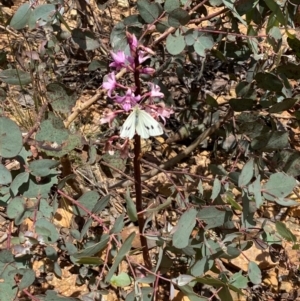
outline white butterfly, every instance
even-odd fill
[[[158,136],[163,134],[163,129],[161,125],[149,114],[143,110],[141,110],[138,106],[134,106],[132,113],[128,117],[124,123],[121,130],[120,137],[123,138],[127,138],[132,139],[136,132],[141,138],[146,139],[152,136]]]

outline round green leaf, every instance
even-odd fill
[[[212,48],[214,45],[214,41],[212,36],[207,34],[203,35],[199,35],[197,40],[194,44],[194,48],[198,55],[204,57],[205,57],[206,53],[205,51],[208,50],[212,49]]]
[[[26,85],[30,83],[32,81],[30,73],[21,70],[13,69],[7,69],[0,72],[0,80],[1,80],[6,83],[12,85]]]
[[[40,207],[39,210],[42,215],[47,218],[51,218],[53,213],[53,207],[52,205],[50,206],[46,199],[41,199],[40,203]]]
[[[123,272],[122,272],[117,276],[118,275],[113,275],[110,281],[113,286],[120,287],[124,287],[130,285],[131,281],[131,279],[129,275]]]
[[[168,13],[169,13],[176,9],[180,7],[180,1],[178,0],[166,0],[164,4],[164,10]]]
[[[0,185],[5,185],[11,183],[12,179],[12,177],[10,171],[6,169],[6,167],[2,164],[0,164]]]
[[[15,266],[14,259],[8,261],[12,264],[7,264],[7,259],[11,258],[12,255],[7,254],[5,251],[1,251],[0,255],[1,259],[3,259],[2,255],[6,257],[6,260],[1,260],[0,264],[1,274],[1,279],[5,279],[6,280],[0,282],[0,300],[12,300],[16,299],[16,295],[18,292],[18,286],[17,286],[14,278],[15,274],[15,273],[12,272],[15,270],[14,264]]]
[[[47,86],[47,96],[51,101],[51,105],[53,106],[54,110],[59,112],[62,113],[70,113],[76,101],[76,93],[70,89],[69,89],[62,84],[60,83],[52,83],[48,85]]]
[[[190,20],[190,15],[184,10],[180,8],[174,10],[169,14],[168,21],[169,25],[176,28],[182,25],[182,26],[187,24]]]
[[[44,177],[49,175],[50,174],[55,174],[59,173],[55,170],[53,170],[59,163],[60,162],[49,159],[43,159],[39,160],[33,161],[29,164],[30,171],[31,169],[31,174],[38,177]]]
[[[49,192],[52,186],[58,182],[57,177],[56,175],[50,175],[43,180],[45,181],[38,182],[34,176],[30,175],[30,176],[27,182],[19,187],[19,192],[23,194],[23,196],[30,198],[33,198],[38,196],[42,197],[46,199],[49,197]]]
[[[78,199],[78,202],[89,211],[92,211],[98,200],[99,200],[100,196],[96,191],[88,191]],[[74,213],[80,215],[80,216],[84,216],[87,215],[87,212],[80,208],[75,205],[74,206]]]
[[[10,263],[14,261],[14,257],[10,250],[1,250],[0,253],[0,262],[3,263]]]
[[[241,272],[239,272],[234,274],[233,274],[230,279],[230,284],[240,289],[246,289],[248,286],[248,281],[247,277],[243,276]]]
[[[162,10],[161,6],[157,3],[151,3],[147,0],[141,0],[137,1],[137,8],[139,12],[141,17],[143,18],[145,22],[149,24],[154,22],[159,16],[162,12]]]
[[[10,202],[7,207],[7,216],[12,219],[13,219],[23,214],[25,210],[26,203],[24,199],[21,197],[14,197]]]
[[[55,226],[47,220],[45,219],[38,219],[36,223],[36,232],[44,237],[45,241],[54,243],[55,242],[59,239],[59,234]]]
[[[166,43],[166,47],[168,51],[171,55],[177,55],[181,53],[184,49],[186,44],[185,43],[184,37],[180,35],[179,36],[169,35],[167,38]]]
[[[1,117],[0,120],[0,156],[6,158],[12,158],[18,155],[22,148],[22,136],[21,132],[15,122],[5,117]]]
[[[189,29],[185,34],[185,39],[186,45],[191,46],[196,42],[199,34],[197,30],[191,29]]]
[[[49,257],[49,259],[54,261],[58,258],[56,250],[51,246],[47,246],[45,249],[45,253],[48,259]]]
[[[33,270],[29,269],[18,269],[18,273],[19,273],[23,276],[18,286],[20,290],[24,289],[28,287],[34,282],[35,278],[35,274]]]
[[[297,182],[294,178],[283,173],[278,173],[270,175],[270,178],[263,188],[264,193],[263,194],[266,199],[274,202],[274,198],[283,198],[287,196],[287,195],[291,193],[297,184]]]
[[[11,194],[16,197],[19,191],[19,187],[28,181],[29,177],[29,173],[27,172],[22,172],[24,173],[19,173],[14,179],[11,185],[10,184],[10,188]]]

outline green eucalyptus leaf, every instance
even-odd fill
[[[180,1],[178,0],[166,0],[164,4],[164,10],[168,13],[169,13],[176,9],[180,8]]]
[[[110,195],[106,195],[97,202],[92,210],[92,214],[93,213],[97,214],[103,211],[108,204],[110,200]]]
[[[196,277],[202,276],[204,274],[212,268],[214,263],[214,260],[208,256],[205,256],[199,260],[197,260],[195,264],[191,267],[191,274]]]
[[[14,69],[7,69],[0,72],[0,80],[1,80],[6,83],[12,85],[19,85],[21,86],[26,85],[32,82],[31,74],[22,70]]]
[[[134,239],[135,235],[134,231],[133,233],[130,234],[122,245],[115,259],[113,264],[110,269],[107,275],[106,274],[105,282],[110,282],[113,275],[118,267],[118,266],[125,256],[127,255],[131,248],[133,239]]]
[[[12,219],[14,219],[16,224],[19,225],[21,224],[26,217],[30,216],[30,212],[29,214],[26,210],[26,201],[21,197],[14,197],[9,203],[7,207],[7,216]]]
[[[242,275],[242,271],[239,272],[234,274],[230,277],[229,282],[232,285],[240,289],[246,289],[248,286],[248,278]]]
[[[241,187],[246,186],[251,180],[254,174],[254,160],[251,158],[244,166],[240,175],[239,178],[238,182],[238,186]]]
[[[116,233],[120,233],[123,229],[125,224],[124,221],[124,214],[123,214],[119,216],[115,221],[113,226],[110,231],[110,234]]]
[[[61,83],[52,83],[48,85],[47,86],[47,93],[46,93],[49,100],[50,100],[54,110],[61,113],[69,114],[74,106],[76,102],[76,93]]]
[[[24,29],[27,24],[31,14],[32,9],[31,11],[30,5],[29,3],[25,3],[18,7],[17,11],[15,13],[12,18],[10,22],[10,26],[16,30]]]
[[[277,113],[291,109],[296,103],[299,100],[292,98],[287,98],[283,100],[281,100],[283,101],[272,106],[269,110],[270,113]]]
[[[17,196],[17,195],[19,192],[19,187],[21,186],[29,180],[29,172],[21,172],[23,173],[19,173],[14,179],[10,186],[10,190],[13,197]]]
[[[58,278],[62,278],[62,271],[60,267],[58,262],[54,262],[53,270],[55,274]]]
[[[19,269],[15,272],[22,275],[22,278],[19,284],[18,285],[19,289],[22,290],[29,287],[31,285],[32,285],[35,280],[35,274],[33,270],[29,269]]]
[[[159,16],[162,12],[162,9],[160,5],[157,3],[151,3],[147,0],[138,0],[137,3],[137,8],[141,17],[143,18],[146,23],[150,24],[157,20]]]
[[[175,35],[169,34],[166,41],[166,47],[168,51],[171,55],[177,55],[181,53],[184,50],[185,46],[185,41],[183,36],[181,35]]]
[[[83,50],[87,51],[94,50],[100,47],[99,41],[98,40],[92,31],[84,30],[79,28],[75,28],[72,32],[72,40],[76,43],[77,43],[79,47]]]
[[[213,185],[212,193],[211,195],[211,199],[213,200],[217,198],[221,190],[221,183],[219,179],[217,178],[215,178]]]
[[[282,82],[276,75],[269,73],[264,73],[260,72],[256,74],[255,78],[258,87],[265,90],[274,91],[280,93],[283,87],[283,83]]]
[[[276,151],[283,149],[287,147],[289,143],[289,136],[288,132],[275,131],[271,132],[265,133],[254,138],[251,143],[251,148],[254,150],[258,150],[267,152]]]
[[[12,158],[18,155],[22,148],[22,135],[20,130],[16,123],[9,119],[5,117],[0,117],[0,156],[4,158]]]
[[[255,101],[252,99],[234,99],[234,98],[229,100],[229,104],[234,111],[239,112],[245,111],[252,110],[254,105],[255,105]]]
[[[37,27],[38,26],[43,26],[47,24],[50,24],[53,20],[54,22],[54,17],[56,12],[56,8],[54,4],[42,4],[35,7],[30,16],[28,21],[29,29],[33,29]]]
[[[206,56],[206,52],[207,50],[211,50],[214,45],[214,41],[212,35],[208,34],[199,34],[196,41],[195,40],[194,46],[193,44],[195,50],[198,55],[204,57]]]
[[[90,257],[103,250],[107,246],[109,239],[109,235],[105,234],[103,234],[100,241],[87,247],[84,249],[72,254],[73,257],[79,259],[85,257]]]
[[[281,236],[288,241],[295,243],[297,240],[296,236],[289,230],[285,224],[279,221],[277,221],[276,224],[276,229],[279,235]]]
[[[170,12],[170,13],[168,17],[168,24],[173,27],[176,28],[177,28],[180,26],[186,25],[190,20],[190,16],[187,11],[184,10],[180,8],[178,8]]]
[[[270,201],[274,201],[275,198],[281,198],[285,197],[291,193],[296,186],[297,182],[294,178],[284,174],[285,173],[276,173],[271,175],[269,180],[268,181],[263,187],[263,195],[266,199]]]
[[[248,265],[248,274],[250,281],[254,284],[261,284],[262,280],[262,276],[261,271],[257,264],[255,262],[251,261],[250,261]]]
[[[81,216],[85,216],[89,214],[87,212],[90,212],[91,212],[99,200],[100,196],[96,191],[88,191],[80,197],[80,198],[76,201],[80,203],[82,207],[86,208],[86,211],[85,211],[81,208],[75,205],[73,207],[74,213]]]
[[[41,160],[36,160],[29,163],[29,169],[31,170],[31,174],[38,177],[44,177],[49,175],[50,174],[54,174],[55,176],[59,172],[53,169],[59,165],[59,162],[49,159],[39,159]]]
[[[47,177],[43,178],[43,181],[38,181],[35,177],[30,175],[28,181],[20,186],[19,188],[19,192],[23,194],[24,197],[30,198],[34,198],[38,196],[47,199],[49,196],[49,192],[51,189],[53,185],[57,184],[58,180],[56,175],[50,175]]]
[[[40,204],[39,209],[40,213],[45,217],[49,219],[53,216],[53,206],[50,206],[47,200],[43,198],[43,199],[40,200]]]
[[[254,196],[254,197],[256,204],[257,208],[261,208],[259,207],[263,205],[263,200],[261,190],[261,185],[260,176],[259,174],[255,181],[251,183],[248,187],[249,191],[250,194],[251,192]]]
[[[57,252],[52,246],[47,246],[45,249],[45,253],[48,259],[49,258],[51,260],[56,261],[58,257]]]
[[[131,221],[133,222],[137,221],[137,213],[135,204],[130,196],[130,193],[128,188],[125,194],[125,196],[127,211],[128,215]]]
[[[51,243],[55,243],[59,238],[59,234],[56,228],[52,223],[47,220],[43,218],[39,219],[38,219],[35,225],[36,229],[36,232],[44,237],[45,241]]]
[[[176,226],[176,230],[173,236],[173,246],[179,249],[183,249],[187,246],[189,241],[190,235],[194,227],[196,222],[197,210],[193,209],[188,209],[180,218],[177,225]]]
[[[229,209],[229,211],[224,210],[220,210],[214,207],[208,207],[206,208],[202,208],[197,215],[198,218],[202,220],[207,224],[205,228],[208,229],[213,228],[224,225],[224,223],[225,223],[231,219],[232,213]]]
[[[12,176],[9,170],[2,164],[0,164],[0,185],[6,185],[10,183],[11,183],[12,179]]]
[[[110,281],[111,284],[116,287],[125,287],[130,285],[132,281],[131,277],[126,273],[122,272],[118,275],[113,275]]]
[[[91,265],[99,265],[103,264],[103,260],[101,258],[97,257],[80,257],[80,258],[76,260],[76,263],[80,264]]]
[[[15,267],[13,265],[14,261],[13,256],[10,251],[5,250],[1,250],[0,253],[0,265],[1,275],[1,279],[6,280],[4,281],[0,281],[0,300],[14,300],[16,296],[18,291],[18,287],[16,284],[14,277],[15,277],[15,273],[12,273],[12,271],[15,271]]]
[[[283,26],[286,25],[286,20],[287,20],[280,7],[274,0],[265,0],[266,5],[268,6],[271,11],[275,14],[278,20]]]

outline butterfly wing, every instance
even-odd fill
[[[137,109],[136,119],[136,131],[138,135],[140,135],[141,138],[146,139],[150,137],[151,136],[158,136],[163,134],[163,129],[161,125],[149,114],[143,110]]]
[[[136,110],[133,110],[131,114],[128,116],[123,125],[121,130],[120,137],[123,138],[127,138],[132,139],[135,134],[137,118],[137,115]]]

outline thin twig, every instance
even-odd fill
[[[153,48],[154,48],[154,46],[158,44],[164,40],[168,36],[173,33],[177,30],[177,28],[171,27],[167,30],[160,36],[148,47]],[[222,9],[221,11],[217,12],[202,18],[196,19],[194,19],[198,21],[196,22],[199,23],[205,20],[208,20],[217,16],[218,15],[228,11],[227,7],[226,9]],[[190,16],[194,11],[195,8],[193,8],[189,13]],[[188,24],[192,23],[191,22],[190,20]]]
[[[9,26],[6,27],[2,25],[0,25],[0,28],[15,36],[15,37],[19,37],[20,39],[20,35],[12,31],[9,27]]]

